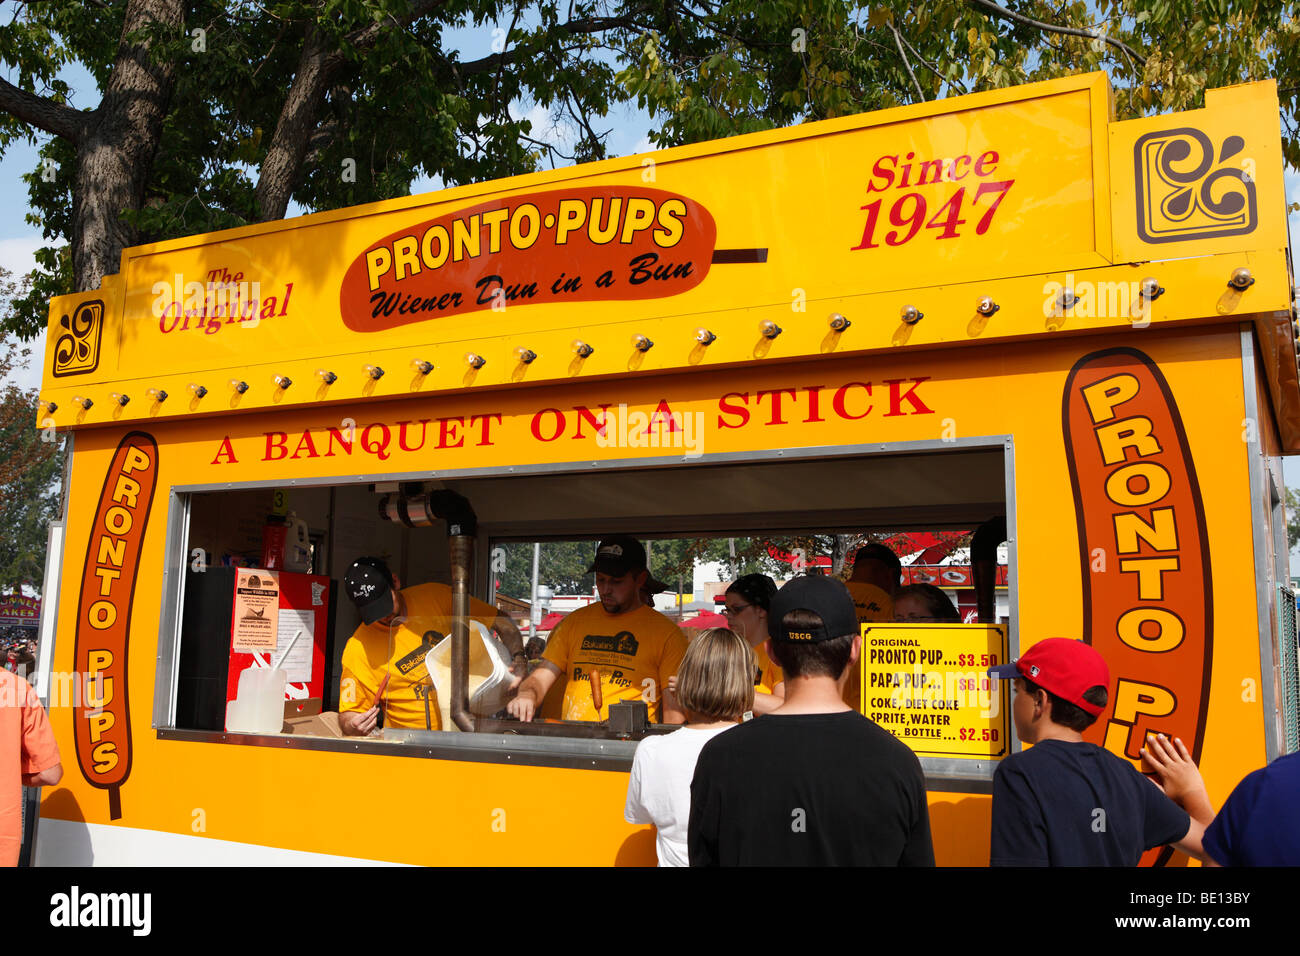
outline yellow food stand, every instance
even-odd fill
[[[100,289],[52,300],[38,423],[71,441],[65,513],[54,529],[41,691],[47,698],[67,773],[42,795],[37,863],[381,861],[420,864],[652,864],[653,834],[621,819],[634,740],[513,733],[498,720],[365,739],[196,727],[186,717],[187,588],[277,507],[304,518],[321,572],[336,580],[357,553],[399,555],[405,581],[446,580],[471,553],[464,587],[491,600],[495,549],[511,541],[914,527],[971,527],[1004,517],[1010,617],[1003,630],[941,636],[887,630],[863,681],[867,713],[895,712],[915,661],[972,672],[1049,636],[1084,637],[1112,667],[1111,703],[1088,737],[1134,760],[1146,732],[1177,734],[1192,747],[1217,805],[1244,774],[1298,747],[1295,634],[1278,455],[1300,451],[1300,392],[1275,87],[1270,81],[1206,92],[1204,110],[1115,122],[1107,77],[1091,74],[742,136],[128,249]],[[907,737],[926,768],[936,855],[941,864],[986,865],[992,770],[1018,743],[988,687],[961,677],[945,689],[985,694],[984,709],[952,720],[881,717],[884,727],[937,727]],[[441,491],[470,503],[476,521],[466,528],[401,518]],[[331,678],[356,616],[341,600],[328,639]]]

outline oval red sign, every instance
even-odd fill
[[[363,251],[348,268],[339,291],[342,322],[353,331],[374,332],[445,316],[519,305],[580,301],[649,299],[679,294],[700,284],[710,269],[716,236],[715,220],[701,204],[673,192],[639,187],[601,186],[532,193],[495,200],[429,220],[388,235]]]

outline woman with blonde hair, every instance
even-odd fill
[[[690,787],[699,752],[710,739],[738,724],[746,713],[752,710],[754,697],[754,657],[746,639],[727,628],[711,628],[704,631],[688,646],[675,681],[677,701],[687,718],[684,727],[669,734],[645,737],[637,747],[630,778],[624,818],[631,823],[653,823],[657,829],[657,851],[660,866],[688,866],[687,834],[690,812]]]

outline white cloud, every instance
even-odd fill
[[[440,191],[445,188],[441,176],[427,177],[429,176],[421,176],[413,180],[410,186],[410,193],[413,195]]]
[[[643,135],[632,148],[627,155],[633,155],[656,151],[658,147],[655,146],[647,135]]]
[[[31,235],[14,238],[0,239],[0,267],[6,268],[15,275],[23,275],[33,270],[36,266],[34,252],[48,243],[38,234]]]
[[[550,111],[540,105],[535,104],[525,113],[521,115],[516,104],[511,104],[511,112],[514,117],[526,119],[530,122],[532,128],[529,134],[531,138],[562,149],[568,149],[573,141],[572,131],[556,123]]]
[[[5,338],[5,348],[12,344],[30,349],[32,353],[27,367],[17,371],[5,379],[0,384],[7,384],[12,383],[23,389],[37,388],[41,385],[42,367],[45,345],[43,336],[24,344],[11,337]]]
[[[15,275],[23,275],[35,268],[34,252],[47,243],[37,234],[15,238],[0,239],[0,267],[7,269]],[[12,382],[25,389],[39,387],[41,380],[41,372],[44,350],[44,337],[42,336],[23,345],[33,353],[28,367],[10,376],[5,383]],[[6,339],[6,344],[17,341],[12,339]]]

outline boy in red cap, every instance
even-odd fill
[[[1011,664],[990,669],[991,676],[1014,680],[1013,720],[1021,742],[1035,746],[1003,759],[994,777],[990,863],[994,866],[1136,866],[1144,850],[1168,844],[1205,861],[1200,841],[1205,829],[1125,760],[1083,739],[1082,734],[1106,708],[1109,671],[1101,655],[1082,641],[1048,637]]]

